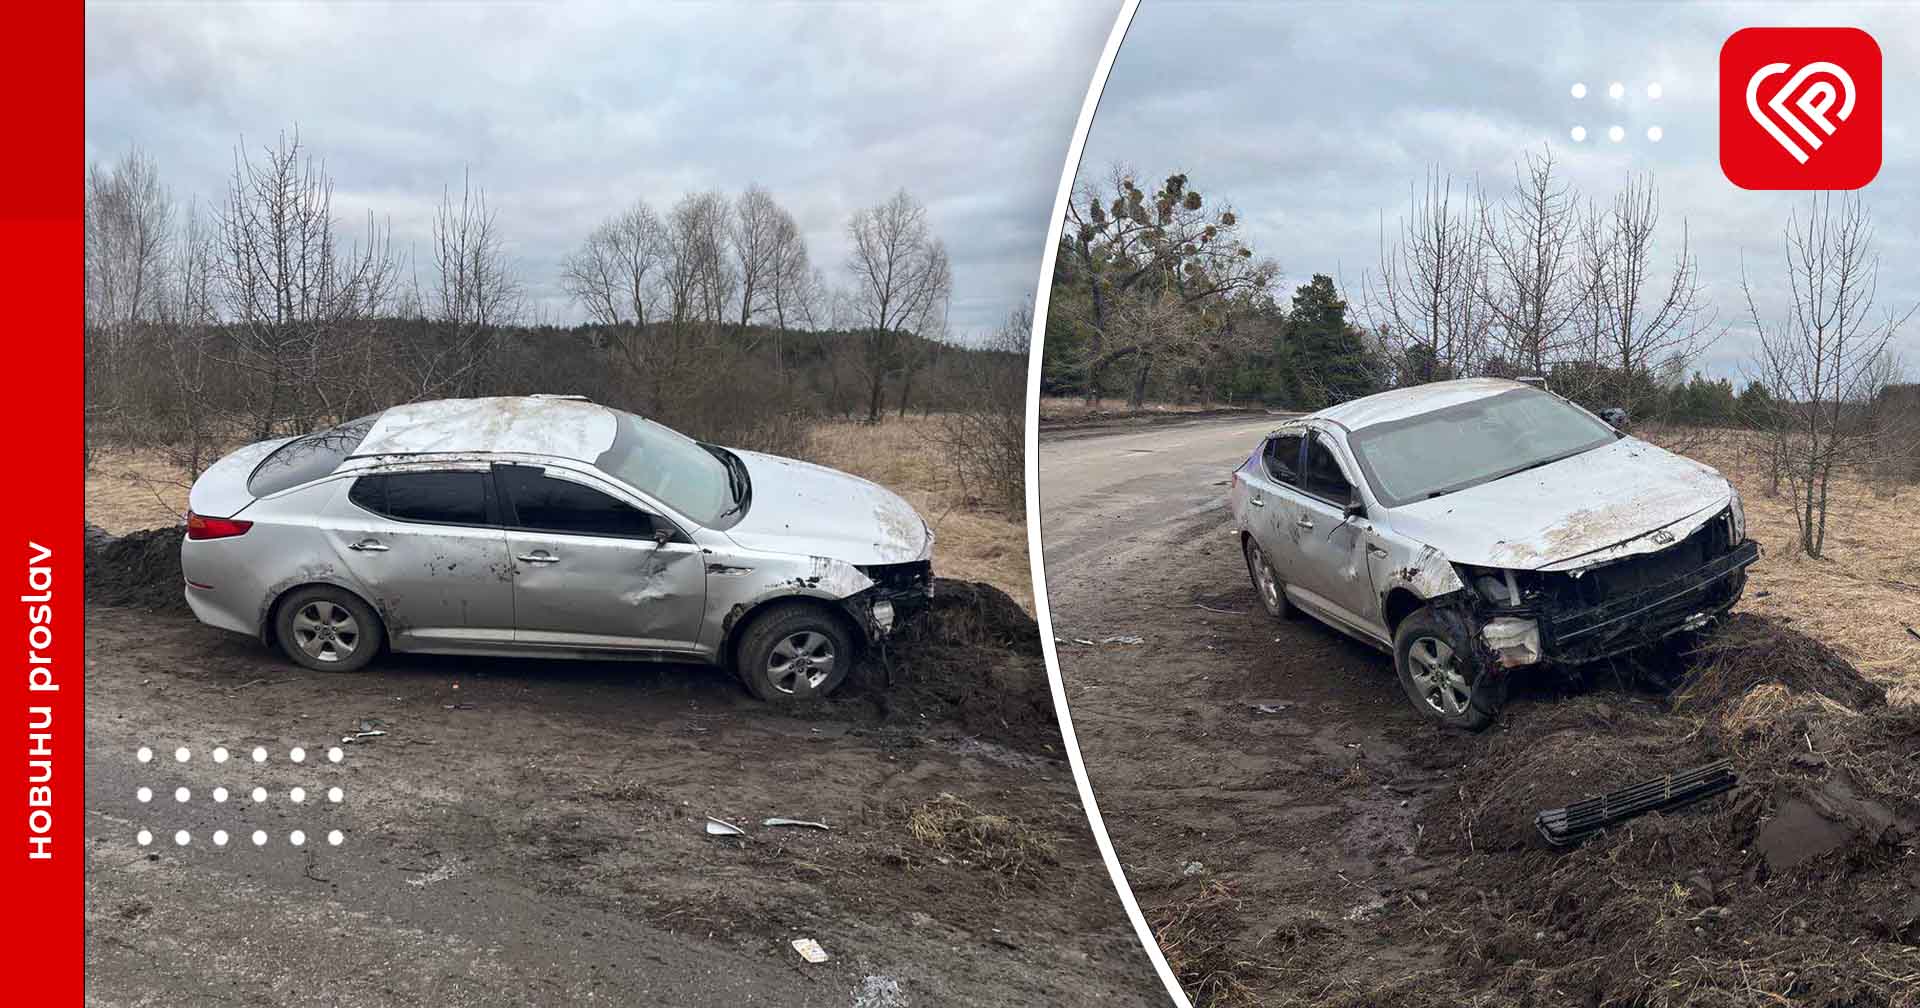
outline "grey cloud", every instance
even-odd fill
[[[396,244],[424,251],[433,203],[467,169],[487,189],[528,284],[550,319],[578,317],[554,282],[557,263],[600,219],[641,197],[662,209],[686,191],[764,185],[797,215],[817,263],[835,276],[846,254],[846,216],[904,186],[924,201],[952,256],[956,278],[952,325],[962,335],[991,330],[1034,289],[1062,161],[1087,83],[1117,11],[1117,2],[1041,6],[684,4],[651,7],[517,4],[91,5],[87,15],[87,155],[106,159],[136,144],[153,154],[178,197],[218,198],[240,137],[256,148],[294,124],[336,178],[335,207],[350,221],[367,210],[391,222]]]
[[[1782,308],[1780,230],[1805,195],[1742,191],[1724,179],[1717,165],[1717,73],[1719,45],[1736,29],[1754,25],[1855,25],[1873,33],[1882,48],[1887,103],[1882,174],[1865,190],[1878,225],[1881,305],[1905,308],[1920,300],[1920,174],[1920,108],[1901,99],[1920,90],[1920,9],[1892,5],[1818,6],[1799,11],[1760,5],[1442,5],[1210,3],[1144,0],[1113,68],[1082,160],[1081,174],[1099,177],[1115,162],[1155,175],[1184,170],[1200,190],[1239,209],[1256,248],[1282,263],[1289,285],[1329,271],[1353,294],[1377,262],[1382,222],[1390,229],[1407,204],[1408,188],[1430,165],[1498,191],[1511,183],[1514,160],[1549,143],[1583,193],[1606,197],[1629,172],[1652,171],[1659,185],[1667,246],[1677,248],[1683,218],[1709,294],[1728,333],[1701,358],[1704,371],[1734,378],[1755,340],[1739,287],[1743,255],[1765,314]],[[1920,323],[1899,340],[1910,378],[1920,371]],[[1629,88],[1625,101],[1609,101],[1605,87],[1617,79]],[[1616,122],[1628,131],[1627,142],[1609,144],[1604,131]],[[1568,92],[1573,81],[1588,83],[1589,96],[1576,102]],[[1574,124],[1585,124],[1591,136],[1578,145],[1568,135]],[[1641,89],[1657,79],[1665,93],[1654,102]],[[1643,138],[1652,124],[1665,130],[1657,145]]]

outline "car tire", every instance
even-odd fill
[[[828,696],[844,682],[857,656],[854,639],[845,622],[818,604],[803,602],[780,602],[763,609],[742,632],[735,649],[736,671],[750,693],[763,702],[789,704]]]
[[[379,652],[384,642],[384,631],[372,608],[352,593],[338,587],[318,585],[296,589],[278,604],[274,624],[274,639],[288,658],[308,669],[331,672],[355,672],[365,667]]]
[[[1262,608],[1272,619],[1283,620],[1291,616],[1292,608],[1287,598],[1284,584],[1273,569],[1270,560],[1251,535],[1244,535],[1243,540],[1243,550],[1249,575]]]
[[[1416,710],[1432,721],[1461,730],[1478,731],[1490,725],[1504,697],[1504,682],[1497,685],[1481,683],[1485,671],[1474,667],[1471,631],[1460,617],[1451,613],[1437,612],[1428,605],[1407,616],[1397,627],[1394,636],[1394,664],[1401,686]]]

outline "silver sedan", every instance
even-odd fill
[[[186,599],[200,621],[275,643],[295,662],[316,670],[357,671],[382,651],[686,661],[732,667],[755,696],[776,702],[825,695],[840,684],[864,647],[881,639],[931,595],[932,530],[902,498],[866,480],[802,461],[701,443],[648,420],[574,397],[535,396],[434,401],[399,406],[318,433],[251,444],[213,464],[193,485],[182,557]]]
[[[1747,539],[1742,502],[1731,484],[1712,468],[1629,436],[1576,405],[1545,390],[1499,379],[1463,379],[1388,391],[1290,420],[1268,435],[1233,476],[1230,503],[1253,584],[1268,615],[1281,619],[1297,609],[1392,655],[1403,688],[1416,709],[1438,722],[1467,729],[1485,728],[1502,702],[1510,673],[1543,663],[1577,664],[1615,655],[1711,624],[1737,602],[1759,547]]]

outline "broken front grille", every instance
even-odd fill
[[[903,563],[860,566],[859,570],[874,582],[877,592],[890,598],[931,598],[933,586],[931,561],[916,561]]]

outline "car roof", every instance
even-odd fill
[[[1325,420],[1351,431],[1357,431],[1373,425],[1419,415],[1462,403],[1532,386],[1520,382],[1495,378],[1469,378],[1435,382],[1395,389],[1351,400],[1308,415],[1302,420]]]
[[[517,453],[548,456],[591,463],[611,448],[618,425],[616,411],[577,397],[539,395],[437,400],[398,405],[382,413],[350,457],[434,453]]]

